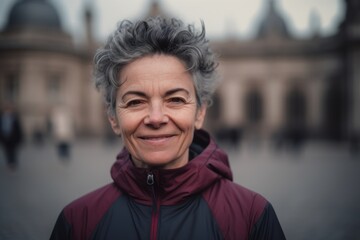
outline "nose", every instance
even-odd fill
[[[169,120],[169,119],[167,115],[164,111],[164,108],[162,104],[160,103],[154,103],[149,105],[148,115],[145,117],[144,122],[147,125],[153,128],[159,128],[163,125],[167,123]]]

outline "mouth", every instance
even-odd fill
[[[140,136],[139,138],[144,141],[152,143],[160,143],[165,142],[169,140],[176,135],[166,134],[168,135],[148,135]]]

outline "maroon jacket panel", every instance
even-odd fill
[[[76,200],[64,208],[63,213],[66,219],[71,225],[75,229],[71,229],[71,233],[72,239],[90,239],[90,237],[97,225],[113,203],[121,194],[118,188],[113,184],[109,184],[88,194]]]
[[[207,202],[223,234],[224,238],[230,240],[235,239],[239,240],[246,239],[250,234],[253,228],[259,219],[264,210],[265,206],[268,204],[267,200],[260,195],[241,186],[227,180],[224,178],[203,194],[204,198]]]

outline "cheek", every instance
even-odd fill
[[[174,111],[171,115],[172,120],[174,121],[176,125],[182,129],[186,130],[187,129],[191,129],[194,127],[195,123],[195,112],[193,111]]]
[[[136,114],[130,113],[126,111],[120,111],[118,114],[119,123],[122,133],[127,134],[131,133],[131,132],[135,131],[136,127],[137,125],[138,127],[141,118]]]

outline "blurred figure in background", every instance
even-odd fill
[[[69,159],[71,155],[71,145],[74,135],[74,130],[73,126],[72,117],[68,109],[64,106],[59,106],[54,109],[54,110],[51,117],[52,132],[56,142],[58,152],[58,156],[62,159]]]
[[[12,169],[16,169],[17,165],[17,152],[20,144],[21,144],[23,136],[22,129],[18,115],[11,104],[6,103],[3,108],[0,115],[0,140],[8,166]]]

